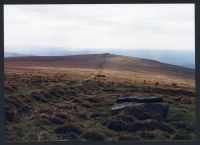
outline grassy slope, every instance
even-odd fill
[[[83,68],[85,62],[78,64],[80,68],[54,68],[50,67],[26,68],[12,68],[13,63],[17,63],[22,67],[27,60],[22,62],[6,61],[5,78],[5,87],[7,107],[6,108],[6,113],[12,116],[13,120],[6,121],[6,136],[8,140],[73,140],[121,140],[134,139],[139,140],[150,139],[155,140],[188,139],[195,139],[195,114],[194,79],[188,73],[193,71],[182,68],[176,68],[187,70],[176,75],[173,73],[174,69],[170,69],[170,72],[162,73],[160,68],[158,72],[144,71],[149,67],[128,70],[126,65],[123,71],[119,70],[120,62],[130,61],[130,59],[122,60],[122,56],[118,57],[116,61],[116,56],[109,57],[102,55],[101,57],[93,56],[97,61],[90,61],[91,65],[90,69]],[[148,95],[155,95],[163,97],[165,101],[170,102],[170,108],[167,120],[155,120],[149,119],[141,120],[123,113],[116,116],[110,115],[110,109],[115,102],[116,98],[125,94]],[[107,78],[104,80],[98,77],[98,74],[104,74]],[[116,131],[116,125],[122,126],[121,129]],[[139,130],[129,130],[137,126]],[[78,62],[70,61],[73,65]],[[66,128],[71,131],[64,132]],[[28,63],[28,66],[33,65],[33,63]],[[112,63],[114,58],[116,63]],[[41,63],[36,65],[41,67]],[[159,82],[158,86],[154,85]],[[129,69],[133,66],[133,61],[132,64]],[[53,67],[55,65],[51,63]],[[113,69],[108,69],[110,67]]]
[[[194,80],[194,70],[187,68],[171,65],[152,60],[144,59],[133,57],[122,56],[118,55],[106,54],[85,54],[87,55],[57,56],[40,56],[24,57],[20,57],[6,58],[5,61],[5,66],[16,67],[56,67],[61,68],[59,67],[70,68],[88,68],[95,69],[99,67],[101,67],[105,69],[112,69],[136,72],[134,71],[140,72],[144,72],[162,74],[167,74],[177,76],[181,76],[185,78],[193,78]]]

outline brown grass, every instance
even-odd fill
[[[182,69],[178,68],[179,74],[172,73],[174,67],[171,68],[171,72],[162,73],[160,70],[154,70],[146,71],[145,69],[137,68],[133,69],[131,65],[131,61],[141,62],[143,67],[148,63],[144,60],[133,58],[127,58],[116,56],[110,56],[110,60],[106,60],[107,64],[100,64],[96,66],[98,59],[89,66],[92,68],[66,68],[55,65],[52,67],[41,66],[31,67],[23,67],[23,64],[27,58],[22,59],[23,63],[18,67],[13,67],[14,63],[15,58],[6,60],[5,75],[6,125],[6,136],[7,140],[29,141],[32,140],[36,141],[47,140],[127,140],[131,139],[140,140],[158,140],[181,139],[195,139],[195,96],[194,91],[195,85],[193,76],[188,76],[188,70],[180,75]],[[162,97],[165,101],[170,103],[170,109],[166,120],[156,120],[140,119],[134,116],[126,114],[112,115],[110,110],[117,98],[128,94],[141,96],[148,95],[154,95]],[[127,65],[122,67],[123,63],[120,64],[124,71],[118,68],[117,63],[111,64],[113,61],[117,62],[123,60]],[[151,67],[156,68],[155,63],[151,62]],[[82,60],[90,56],[84,56],[78,60]],[[97,54],[92,59],[99,57]],[[107,67],[112,65],[111,70]],[[64,57],[60,63],[66,59]],[[75,58],[69,58],[72,60]]]

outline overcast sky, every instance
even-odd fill
[[[190,50],[194,50],[194,4],[141,4],[105,5],[101,5],[5,5],[4,12],[5,52],[18,52],[22,53],[25,51],[31,51],[31,49],[40,50],[44,49],[48,51],[48,49],[77,50],[96,50],[103,49],[107,50],[112,49],[155,49]]]

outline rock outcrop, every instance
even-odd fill
[[[164,102],[162,98],[158,97],[147,97],[130,96],[128,97],[123,97],[119,98],[116,100],[116,104],[111,108],[111,111],[113,115],[123,111],[126,113],[131,114],[140,119],[152,118],[153,119],[163,119],[167,117],[167,113],[169,108],[169,104]]]

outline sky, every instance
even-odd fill
[[[93,5],[95,4],[79,5],[67,4],[65,5],[5,5],[4,10],[4,38],[5,52],[26,53],[35,51],[68,50],[72,51],[95,50],[132,50],[137,49],[170,50],[183,50],[194,51],[195,46],[194,14],[194,4],[109,4],[107,5],[103,4]]]

